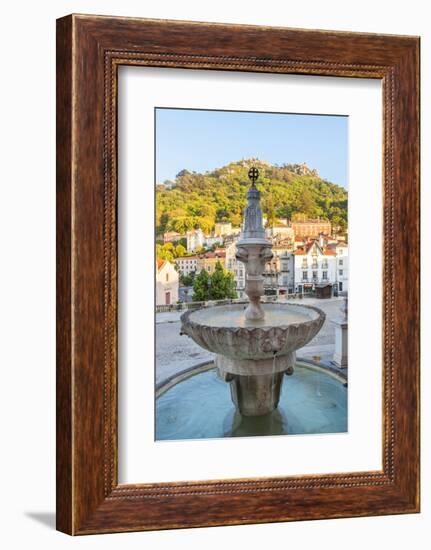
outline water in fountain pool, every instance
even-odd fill
[[[271,414],[261,417],[243,417],[237,413],[231,400],[229,385],[218,377],[217,372],[214,368],[191,376],[167,390],[156,400],[156,440],[168,440],[214,438],[242,436],[281,435],[337,433],[347,432],[347,390],[341,382],[322,372],[313,370],[304,366],[297,365],[293,376],[288,377],[284,380],[278,408]]]
[[[269,326],[274,327],[306,322],[317,317],[317,313],[313,310],[299,307],[274,304],[264,304],[265,318],[260,320],[247,320],[244,313],[246,305],[241,304],[236,304],[227,306],[220,306],[209,308],[204,308],[196,311],[191,314],[190,319],[194,323],[217,327],[264,327]]]

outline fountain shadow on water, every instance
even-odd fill
[[[223,425],[224,433],[224,437],[246,437],[255,436],[278,435],[284,435],[288,434],[288,423],[286,415],[278,409],[277,409],[268,414],[256,417],[251,417],[243,416],[237,411],[230,411],[226,417]]]

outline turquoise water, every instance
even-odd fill
[[[338,433],[347,431],[347,388],[340,382],[324,373],[297,365],[294,374],[284,379],[279,405],[277,410],[267,416],[254,418],[242,417],[236,412],[230,396],[230,385],[219,378],[214,368],[191,377],[173,386],[156,400],[156,440],[168,440],[279,435]]]

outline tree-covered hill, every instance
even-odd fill
[[[228,165],[210,172],[199,173],[182,170],[176,177],[175,181],[169,181],[156,186],[156,225],[158,234],[171,230],[183,233],[188,230],[199,227],[206,233],[212,229],[216,221],[230,221],[235,226],[240,226],[242,218],[242,213],[246,203],[246,193],[250,183],[247,174],[250,166],[255,165],[259,168],[260,174],[257,184],[262,193],[262,208],[270,226],[280,218],[295,219],[302,218],[318,218],[327,219],[342,229],[347,226],[347,207],[348,193],[344,188],[320,178],[317,172],[301,165],[286,164],[278,167],[255,159],[233,162]]]

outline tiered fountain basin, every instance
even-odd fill
[[[292,304],[268,303],[262,304],[264,316],[261,320],[247,320],[244,313],[249,302],[203,308],[185,313],[181,316],[181,332],[192,338],[198,345],[215,354],[214,363],[222,379],[230,383],[232,400],[241,416],[264,416],[275,410],[278,406],[284,374],[292,374],[296,359],[296,350],[306,345],[320,331],[325,319],[325,313],[316,307]]]

